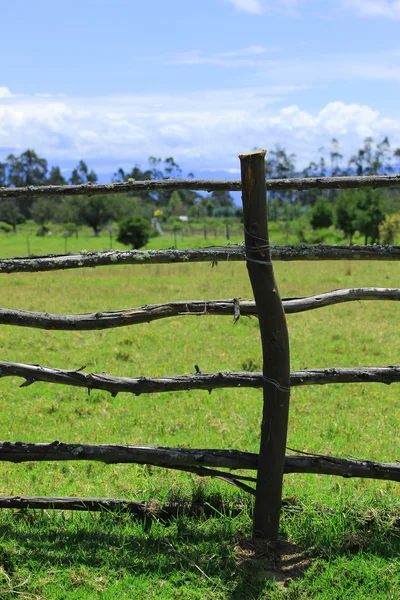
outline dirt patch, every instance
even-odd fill
[[[303,548],[295,544],[280,541],[275,544],[264,540],[244,538],[240,538],[233,549],[238,567],[251,572],[253,578],[259,581],[267,579],[274,580],[277,584],[279,588],[284,589],[289,585],[290,581],[298,579],[304,576],[305,571],[310,567],[312,560],[305,552]]]

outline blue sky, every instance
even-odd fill
[[[238,177],[238,154],[256,147],[273,148],[276,143],[296,154],[299,167],[307,164],[322,146],[328,154],[330,139],[336,136],[346,157],[350,156],[368,135],[378,142],[387,134],[393,147],[400,147],[400,0],[156,0],[2,0],[2,32],[0,38],[0,161],[11,152],[18,153],[32,147],[52,164],[73,165],[82,158],[105,178],[120,166],[128,168],[139,162],[145,167],[147,156],[172,157],[187,170],[200,177],[207,175]]]

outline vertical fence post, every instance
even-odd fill
[[[265,151],[259,151],[240,155],[245,248],[248,270],[258,314],[262,346],[263,362],[263,408],[253,527],[253,537],[263,537],[273,541],[277,541],[282,498],[282,485],[288,421],[290,387],[290,369],[288,332],[283,308],[274,276],[269,246],[265,173]]]

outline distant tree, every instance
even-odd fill
[[[48,178],[47,179],[46,183],[49,185],[65,185],[67,182],[61,172],[60,167],[56,166],[52,167]]]
[[[331,205],[327,198],[321,197],[313,206],[310,211],[310,221],[311,225],[314,230],[319,229],[326,228],[331,226],[333,222],[333,213]]]
[[[48,171],[47,160],[38,156],[34,150],[29,149],[17,157],[11,153],[7,158],[7,185],[15,187],[38,186],[45,185]],[[31,214],[31,207],[33,203],[33,199],[19,199],[17,202],[18,210],[26,218],[30,218]]]
[[[44,225],[53,219],[54,215],[56,211],[56,205],[54,201],[48,198],[39,198],[33,203],[32,208],[32,217],[35,222],[40,225]]]
[[[350,245],[352,242],[352,237],[357,230],[364,235],[365,243],[374,243],[379,241],[379,227],[385,218],[383,207],[383,196],[380,190],[343,190],[338,195],[335,207],[335,224],[337,228],[342,230],[350,239]]]
[[[279,205],[279,201],[277,197],[276,196],[274,197],[270,197],[269,200],[269,217],[271,221],[275,221],[275,222],[279,220],[280,209]]]
[[[211,201],[210,200],[205,204],[206,212],[207,217],[212,217],[214,213],[215,208],[215,204]]]
[[[330,144],[330,162],[331,176],[339,176],[341,172],[340,164],[344,156],[340,152],[340,146],[338,141],[336,138],[332,138]]]
[[[222,207],[218,207],[214,209],[213,214],[214,217],[231,217],[235,216],[235,213],[237,209],[235,209],[235,207],[228,206],[224,206]]]
[[[15,233],[17,225],[25,222],[25,217],[21,213],[18,208],[17,204],[14,200],[10,199],[0,199],[0,221],[4,222],[10,225]]]
[[[4,163],[0,162],[0,187],[6,186],[7,184],[7,163]]]
[[[372,160],[372,147],[373,137],[367,137],[364,142],[364,146],[358,150],[357,154],[352,156],[349,161],[349,167],[353,168],[357,176],[361,176],[369,174],[371,166]]]
[[[382,193],[378,190],[361,190],[357,196],[357,206],[355,224],[358,231],[364,235],[366,245],[369,240],[371,244],[378,242],[380,235],[379,227],[385,219],[383,208]]]
[[[231,195],[228,191],[213,191],[211,194],[210,199],[214,204],[218,208],[233,207],[234,203],[233,199]]]
[[[400,213],[386,215],[385,219],[379,227],[379,229],[383,245],[384,244],[388,244],[390,245],[394,243],[396,237],[400,232]]]
[[[173,191],[170,197],[168,205],[168,209],[171,215],[178,215],[182,214],[186,211],[185,210],[183,206],[182,198],[178,191],[176,190],[174,191]]]
[[[349,190],[341,190],[336,199],[335,206],[334,222],[336,228],[341,230],[347,236],[349,236],[349,243],[351,246],[353,236],[357,229],[356,221],[357,215],[357,203],[356,192]]]
[[[95,195],[91,197],[82,199],[79,210],[79,215],[82,221],[93,229],[95,237],[98,237],[101,230],[109,221],[115,219],[116,214],[115,207],[110,199],[106,196]]]
[[[96,173],[92,170],[89,171],[87,164],[82,160],[81,160],[76,168],[72,172],[71,176],[68,182],[73,185],[78,185],[88,183],[96,183],[98,179]]]
[[[274,149],[269,151],[266,156],[265,166],[267,179],[286,178],[294,177],[296,172],[295,162],[296,156],[295,154],[287,154],[285,150],[277,144]],[[270,194],[271,199],[277,197],[281,205],[283,200],[287,199],[291,200],[293,197],[293,192],[289,190],[290,191],[271,191]]]
[[[119,226],[119,233],[117,239],[120,243],[127,245],[131,245],[134,249],[138,249],[146,245],[149,239],[151,230],[150,223],[145,219],[141,217],[128,217],[120,221]]]
[[[8,172],[7,183],[10,186],[20,187],[44,185],[46,180],[48,169],[47,160],[38,156],[34,150],[28,149],[18,157],[11,154],[7,157]]]
[[[399,147],[394,150],[393,155],[398,162],[397,161],[398,167],[397,171],[398,170],[400,170],[400,147]]]
[[[172,178],[176,179],[182,177],[182,170],[172,156],[165,159],[166,160],[152,156],[148,158],[149,168],[143,170],[140,166],[136,165],[130,172],[126,172],[122,167],[113,176],[113,182],[122,181],[127,181],[159,180]],[[133,195],[140,198],[145,202],[153,205],[153,209],[161,207],[168,207],[173,192],[168,190],[162,190],[154,192],[135,192],[128,195]],[[200,197],[198,193],[190,190],[180,190],[175,193],[179,195],[180,202],[185,208],[185,212],[196,203]],[[176,194],[173,202],[173,206],[178,206]],[[193,177],[193,173],[189,173],[187,177]]]

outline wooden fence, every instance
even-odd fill
[[[230,450],[143,447],[114,445],[67,444],[57,441],[49,443],[0,442],[0,462],[93,460],[108,463],[134,463],[155,465],[223,479],[255,495],[253,535],[277,540],[282,499],[282,478],[285,473],[310,473],[400,481],[400,464],[345,459],[313,454],[285,455],[290,387],[301,385],[323,385],[333,383],[379,382],[387,384],[400,381],[400,366],[315,369],[289,372],[289,343],[285,315],[356,300],[400,300],[400,289],[376,288],[343,289],[310,297],[281,300],[274,277],[272,260],[400,260],[400,247],[392,246],[296,246],[274,247],[269,244],[266,205],[266,190],[368,188],[400,186],[400,176],[319,178],[265,181],[264,151],[241,155],[241,181],[166,180],[102,185],[50,186],[38,188],[0,188],[0,198],[20,198],[61,195],[85,195],[165,189],[242,190],[244,218],[244,243],[236,247],[195,249],[188,250],[89,252],[72,255],[55,255],[0,260],[0,273],[36,272],[93,267],[108,265],[234,261],[246,261],[255,301],[242,303],[238,299],[170,302],[130,309],[81,315],[61,315],[0,308],[0,324],[55,330],[94,330],[128,326],[183,314],[233,315],[235,321],[242,315],[258,315],[263,353],[263,373],[240,372],[196,373],[191,375],[156,378],[143,377],[133,378],[83,372],[83,368],[71,370],[0,361],[0,377],[17,376],[25,380],[20,387],[26,387],[38,381],[109,391],[113,396],[121,392],[136,394],[185,390],[247,387],[262,388],[264,401],[259,454]],[[37,497],[2,497],[0,507],[58,508],[80,510],[95,510],[121,508],[147,515],[147,504],[114,499]],[[235,472],[242,469],[257,471],[257,477],[240,475]],[[172,507],[162,513],[176,514],[180,507]]]

